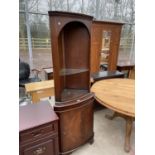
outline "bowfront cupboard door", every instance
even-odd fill
[[[87,142],[93,141],[94,132],[93,131],[93,109],[94,95],[91,93],[86,93],[88,94],[84,95],[76,100],[68,101],[61,103],[57,104],[54,108],[54,109],[58,116],[60,120],[59,121],[59,125],[60,153],[65,154],[67,154],[67,152],[71,152],[73,151],[80,146],[86,143]]]

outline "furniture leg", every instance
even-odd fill
[[[94,142],[94,139],[92,139],[89,143],[91,146]]]
[[[108,115],[108,114],[104,116],[108,119],[111,120],[112,120],[116,117],[119,117],[120,115],[120,114],[116,112],[115,111],[113,115]]]
[[[126,130],[125,143],[124,148],[125,152],[129,152],[130,150],[130,140],[132,128],[133,118],[131,117],[126,117]]]
[[[39,100],[38,96],[36,92],[31,92],[33,93],[30,93],[32,97],[32,103],[36,103],[40,101],[40,98]]]
[[[132,77],[131,76],[132,69],[131,71],[131,68],[128,72],[128,78]]]
[[[130,150],[130,139],[132,128],[133,118],[128,116],[126,116],[116,112],[113,112],[115,113],[111,116],[112,115],[106,115],[105,117],[110,120],[112,120],[116,117],[121,117],[125,118],[126,122],[126,130],[125,141],[124,148],[125,152],[129,152]]]
[[[90,139],[89,143],[91,146],[94,142],[94,136]]]

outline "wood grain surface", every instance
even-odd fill
[[[103,105],[110,109],[125,115],[134,117],[135,115],[135,80],[131,79],[124,79],[121,78],[117,79],[112,79],[102,80],[95,83],[91,88],[91,92],[93,92],[95,93],[95,97],[98,102]]]
[[[50,97],[50,96],[54,96],[54,80],[46,80],[48,81],[43,81],[31,83],[29,83],[25,85],[26,91],[26,92],[30,94],[32,98],[32,103],[36,103],[40,101],[41,98]]]
[[[53,111],[51,106],[49,102],[47,101],[42,101],[37,104],[29,104],[26,106],[20,106],[19,109],[19,131],[23,131],[26,130],[42,125],[53,121],[58,120],[58,118],[54,111]]]
[[[48,81],[43,81],[31,83],[25,85],[26,90],[27,94],[29,92],[41,90],[43,89],[54,88],[54,80],[46,80]]]

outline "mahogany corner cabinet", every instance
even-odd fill
[[[83,144],[89,141],[91,143],[93,142],[93,138],[94,134],[93,129],[93,108],[94,94],[90,93],[90,58],[91,36],[91,27],[93,18],[94,17],[82,14],[65,12],[53,11],[49,11],[49,17],[51,33],[51,38],[53,66],[55,90],[55,102],[54,110],[59,117],[59,140],[60,154],[64,155],[69,154]]]

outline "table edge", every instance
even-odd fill
[[[125,111],[120,110],[115,107],[113,107],[113,106],[106,103],[102,101],[98,98],[95,96],[94,95],[95,98],[98,102],[100,104],[106,107],[107,107],[107,108],[119,113],[132,117],[135,117],[135,114],[134,113],[130,113]]]

